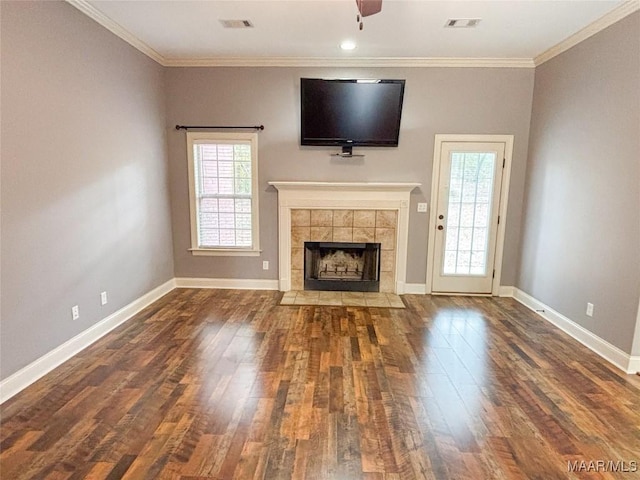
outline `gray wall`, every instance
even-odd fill
[[[3,379],[147,292],[173,277],[172,247],[167,172],[163,69],[71,6],[61,2],[2,2],[1,12],[2,102],[1,187],[2,220],[1,271],[1,375]],[[80,320],[71,320],[71,306],[80,306]],[[106,289],[110,302],[101,308],[99,294]]]
[[[528,293],[624,351],[630,353],[636,319],[640,286],[640,45],[638,38],[640,13],[635,13],[546,63],[536,69],[522,246],[522,257],[517,286]],[[593,318],[585,315],[587,301],[596,305]]]
[[[259,134],[260,233],[263,257],[194,257],[186,250],[190,247],[186,145],[184,132],[169,132],[169,147],[175,270],[177,277],[277,279],[277,192],[266,183],[273,180],[421,182],[423,187],[412,195],[407,282],[425,284],[426,267],[428,215],[415,212],[417,202],[430,200],[431,176],[435,133],[512,134],[516,136],[502,280],[505,285],[514,285],[518,262],[522,206],[534,73],[532,69],[470,69],[434,68],[395,69],[281,68],[167,68],[167,129],[179,124],[206,125],[265,125],[265,130]],[[299,147],[299,81],[300,77],[406,78],[405,98],[399,148],[360,148],[355,151],[367,155],[363,160],[335,159],[329,156],[338,148]],[[262,260],[270,260],[270,271],[262,271]]]

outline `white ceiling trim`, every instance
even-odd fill
[[[532,59],[526,58],[512,58],[404,57],[368,58],[308,57],[222,57],[200,58],[166,58],[130,32],[94,7],[86,0],[65,0],[70,4],[126,42],[161,65],[167,67],[373,67],[430,67],[471,68],[533,68],[549,60],[599,32],[616,22],[640,9],[640,0],[629,0],[576,33]]]
[[[536,66],[540,65],[596,34],[629,15],[640,9],[640,0],[631,0],[625,2],[599,19],[593,22],[561,42],[535,57],[533,61]]]
[[[443,57],[439,58],[421,57],[386,57],[366,58],[360,57],[348,58],[326,57],[216,57],[212,58],[174,59],[166,59],[164,65],[171,67],[397,67],[401,68],[414,67],[493,68],[531,68],[535,66],[532,59],[524,58],[473,58]]]
[[[151,47],[117,23],[105,15],[90,4],[85,0],[66,0],[66,2],[73,6],[117,36],[129,44],[161,65],[165,66],[165,61],[164,57]]]

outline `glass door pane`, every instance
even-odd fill
[[[444,275],[458,275],[485,276],[487,272],[488,245],[496,163],[496,152],[451,152],[448,204],[442,271]]]

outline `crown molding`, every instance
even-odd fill
[[[544,52],[536,56],[533,60],[534,65],[538,66],[553,58],[603,30],[622,19],[640,9],[640,0],[630,0],[623,3],[603,16],[577,32]]]
[[[532,59],[524,58],[497,58],[397,57],[367,58],[311,57],[213,57],[191,58],[166,58],[126,29],[94,7],[86,0],[65,0],[70,4],[114,34],[161,65],[167,67],[352,67],[401,67],[482,68],[531,68],[535,66]]]
[[[534,68],[533,60],[526,58],[480,58],[414,57],[382,57],[378,58],[354,57],[349,58],[327,57],[208,57],[210,58],[172,59],[166,59],[164,65],[171,67],[397,67],[401,68],[416,67],[471,68]]]
[[[107,16],[94,7],[87,0],[66,0],[67,3],[73,6],[89,17],[114,34],[161,65],[165,66],[165,61],[164,57],[144,42]]]
[[[169,58],[165,57],[120,25],[94,7],[86,0],[64,0],[138,50],[161,65],[167,67],[351,67],[370,67],[423,68],[427,67],[452,68],[534,68],[558,55],[640,9],[640,0],[628,0],[596,21],[532,59],[526,58],[472,58],[450,57],[381,57],[377,58],[353,57],[348,58],[340,57],[212,57],[190,58]]]

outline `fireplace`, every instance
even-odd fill
[[[326,242],[304,242],[304,290],[350,291],[375,292],[380,291],[380,243]]]
[[[304,260],[305,242],[335,242],[380,243],[379,264],[379,291],[400,294],[405,292],[407,257],[410,193],[420,183],[368,183],[285,181],[272,181],[268,183],[278,190],[279,288],[283,291],[304,290]]]

